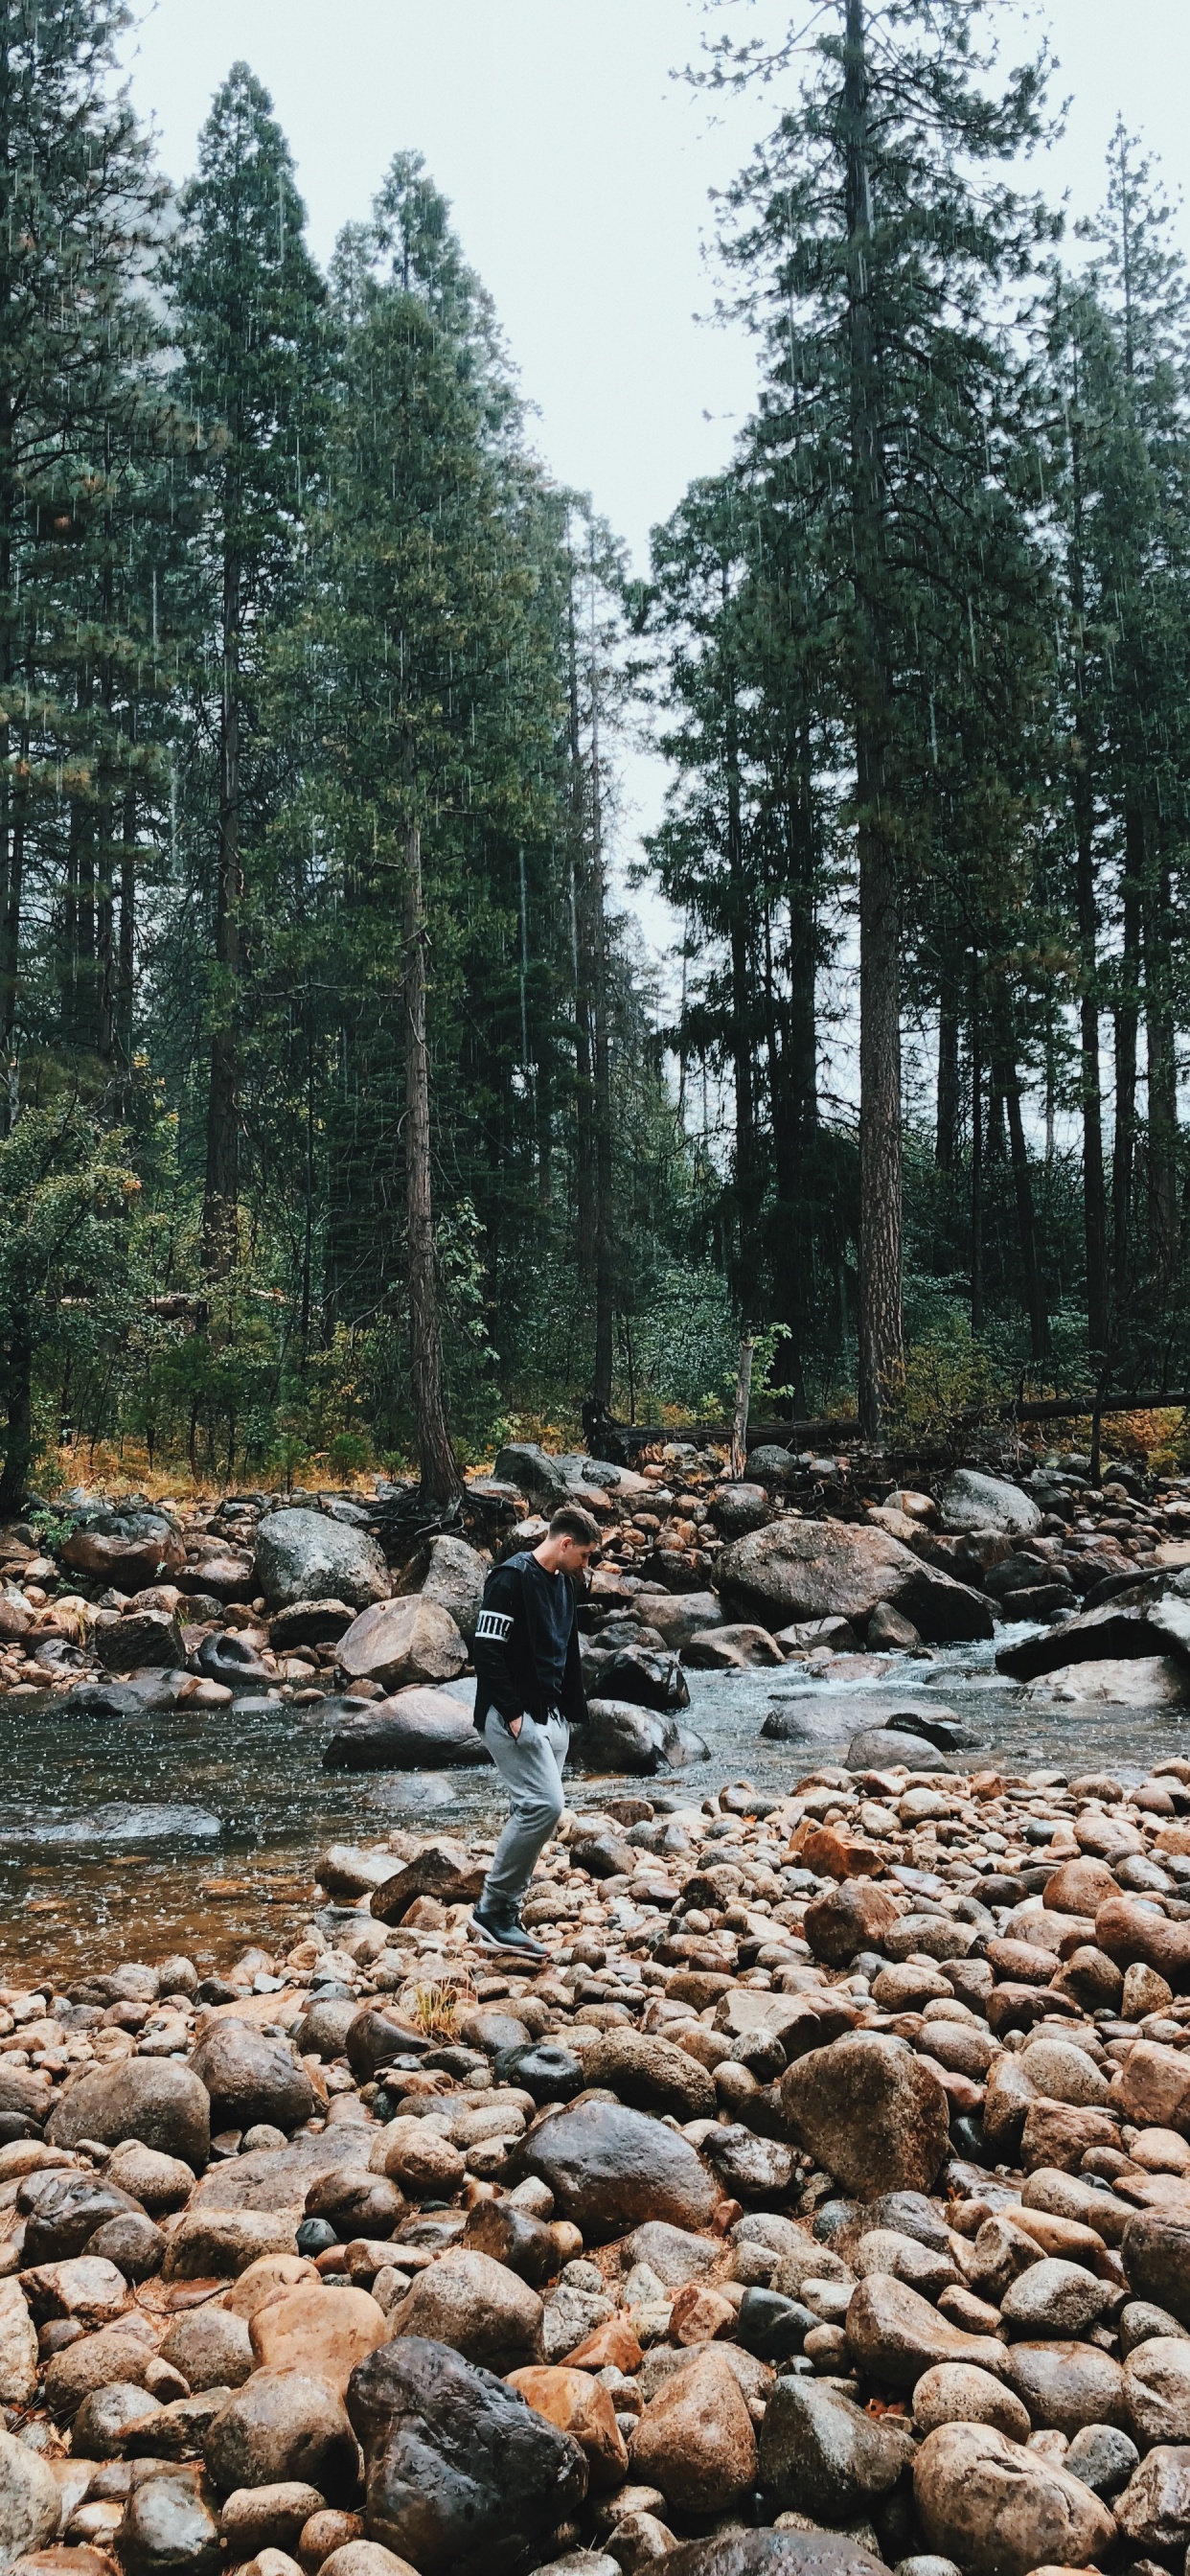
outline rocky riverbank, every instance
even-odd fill
[[[323,1757],[329,1769],[417,1770],[483,1762],[462,1682],[487,1568],[496,1556],[536,1543],[559,1499],[581,1499],[601,1524],[603,1555],[582,1611],[584,1668],[591,1718],[579,1757],[593,1773],[647,1776],[705,1760],[708,1747],[688,1721],[689,1673],[784,1669],[859,1686],[897,1674],[899,1659],[993,1636],[999,1622],[1043,1630],[1005,1671],[1026,1681],[1042,1705],[1180,1706],[1190,1694],[1190,1478],[1152,1477],[1119,1462],[1091,1489],[1085,1459],[1053,1456],[996,1473],[963,1468],[917,1490],[864,1479],[858,1463],[754,1450],[745,1479],[733,1479],[720,1456],[672,1445],[638,1472],[520,1445],[499,1453],[494,1476],[471,1478],[455,1527],[419,1534],[409,1492],[379,1483],[374,1495],[243,1493],[204,1508],[70,1494],[52,1522],[44,1511],[0,1534],[0,1708],[18,1715],[21,1700],[48,1693],[68,1717],[99,1720],[289,1702],[333,1717]]]
[[[286,1958],[257,1949],[203,1981],[187,1958],[95,1967],[66,1994],[8,1987],[0,1995],[0,2557],[23,2576],[105,2576],[252,2566],[254,2576],[482,2576],[627,2576],[665,2556],[678,2576],[874,2574],[929,2557],[929,2576],[1023,2576],[1043,2566],[1174,2571],[1190,2537],[1190,1894],[1190,1762],[1173,1761],[1132,1789],[1113,1779],[824,1767],[772,1802],[738,1784],[656,1813],[643,1793],[565,1817],[525,1908],[551,1955],[531,1978],[498,1975],[467,1941],[482,1852],[416,1837],[322,1856],[323,1904]]]

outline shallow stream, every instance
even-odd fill
[[[484,1832],[502,1812],[487,1766],[460,1772],[353,1774],[323,1771],[321,1756],[335,1719],[330,1708],[252,1701],[218,1712],[101,1721],[63,1717],[61,1699],[0,1704],[0,1984],[31,1968],[64,1981],[95,1965],[182,1948],[203,1967],[229,1962],[249,1939],[283,1953],[311,1915],[314,1855],[328,1840],[367,1841],[394,1827]],[[697,1800],[727,1778],[744,1778],[770,1795],[785,1790],[817,1762],[840,1757],[853,1734],[914,1703],[938,1705],[964,1720],[978,1738],[978,1751],[954,1757],[956,1768],[991,1760],[1017,1771],[1103,1768],[1139,1778],[1160,1755],[1190,1751],[1190,1711],[1036,1706],[994,1670],[996,1648],[1033,1630],[999,1628],[994,1643],[937,1650],[930,1659],[895,1658],[895,1670],[869,1682],[808,1680],[806,1666],[738,1675],[690,1673],[690,1724],[710,1746],[711,1761],[655,1785]],[[793,1740],[769,1742],[759,1732],[772,1700],[782,1700],[802,1731]],[[598,1804],[614,1783],[575,1778],[576,1804]]]

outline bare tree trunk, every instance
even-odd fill
[[[206,1136],[206,1166],[202,1230],[202,1270],[205,1278],[225,1278],[235,1268],[238,1248],[239,1156],[239,1100],[238,985],[241,957],[239,911],[243,888],[240,836],[240,705],[239,682],[241,565],[230,549],[225,558],[223,592],[223,656],[218,815],[218,873],[215,933],[216,987],[212,1036]]]
[[[1177,1259],[1177,1158],[1178,1138],[1175,1030],[1169,992],[1173,929],[1169,872],[1162,866],[1145,908],[1145,1009],[1148,1109],[1148,1148],[1147,1153],[1149,1262],[1153,1292],[1158,1303],[1169,1294]]]
[[[1144,860],[1144,822],[1137,809],[1130,807],[1125,816],[1125,875],[1122,890],[1122,944],[1119,999],[1115,1011],[1115,1109],[1113,1163],[1113,1289],[1116,1337],[1128,1302],[1130,1241],[1136,1138],[1136,1088],[1139,1011],[1139,966],[1141,935],[1141,885]]]
[[[591,859],[589,877],[595,1140],[595,1339],[592,1396],[597,1404],[610,1409],[614,1353],[615,1251],[614,1247],[611,1066],[605,873],[603,851],[597,681],[593,648],[591,679]]]
[[[739,1479],[744,1473],[747,1457],[747,1435],[754,1355],[754,1345],[751,1337],[744,1337],[740,1346],[730,1451],[731,1474]]]
[[[940,1171],[951,1172],[955,1166],[959,1121],[959,1020],[958,997],[954,976],[948,971],[944,974],[940,993],[936,1103],[935,1164]]]
[[[971,1082],[971,1223],[970,1316],[972,1334],[983,1331],[985,1317],[984,1249],[983,1244],[983,1150],[984,1142],[982,1045],[979,1000],[978,965],[976,960],[972,980],[970,1078]]]
[[[134,1012],[136,875],[135,865],[137,804],[135,786],[129,785],[124,796],[120,880],[120,910],[116,986],[115,1032],[116,1055],[122,1080],[127,1085],[132,1059]]]
[[[1001,1007],[1001,1040],[997,1078],[1006,1106],[1020,1254],[1030,1328],[1030,1351],[1034,1363],[1042,1362],[1048,1350],[1048,1318],[1041,1276],[1031,1176],[1021,1108],[1021,1086],[1011,1034],[1007,996]]]
[[[1083,1205],[1089,1341],[1092,1351],[1105,1355],[1110,1337],[1106,1195],[1104,1182],[1098,1003],[1095,995],[1098,918],[1094,848],[1094,797],[1086,667],[1081,645],[1085,608],[1081,424],[1076,403],[1072,431],[1072,464],[1074,520],[1071,554],[1071,593],[1076,633],[1080,640],[1076,664],[1078,731],[1073,749],[1072,790],[1076,837],[1076,900],[1080,955],[1080,1084],[1083,1139]]]
[[[860,1175],[858,1366],[860,1423],[867,1438],[878,1438],[883,1406],[903,1367],[902,1286],[902,1186],[899,893],[895,859],[883,810],[890,693],[879,626],[884,542],[879,370],[870,306],[871,210],[868,159],[868,91],[863,0],[847,0],[844,93],[847,136],[848,329],[857,666],[854,683],[860,946]]]
[[[408,1285],[411,1341],[411,1379],[422,1502],[440,1509],[453,1503],[462,1492],[462,1480],[447,1429],[442,1388],[441,1332],[432,1208],[429,1076],[426,1025],[426,943],[419,827],[411,825],[406,843],[404,992],[406,1079],[405,1138]]]

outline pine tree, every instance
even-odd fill
[[[1036,66],[1017,72],[999,101],[977,86],[987,64],[973,49],[969,0],[832,1],[832,29],[814,39],[815,70],[733,193],[736,227],[724,243],[769,354],[769,394],[816,440],[823,531],[822,566],[838,620],[840,680],[851,733],[860,957],[859,1393],[861,1421],[873,1435],[901,1362],[901,970],[908,870],[917,833],[904,778],[920,765],[921,705],[902,682],[922,661],[916,637],[948,603],[973,599],[981,584],[958,499],[980,481],[984,425],[1007,361],[990,307],[995,288],[1027,269],[1043,218],[982,171],[1024,149],[1039,133],[1041,74]],[[748,78],[756,49],[722,40],[718,78]],[[789,66],[793,41],[765,71]]]
[[[236,63],[216,98],[200,139],[198,175],[182,193],[169,277],[184,360],[182,387],[203,434],[192,468],[206,507],[197,613],[206,654],[195,717],[197,759],[210,736],[217,778],[211,802],[213,951],[210,979],[210,1046],[202,1232],[204,1273],[214,1279],[231,1272],[237,1252],[244,996],[243,914],[247,855],[264,831],[270,812],[268,759],[258,720],[262,643],[270,624],[290,608],[299,569],[302,523],[317,473],[326,359],[323,284],[304,244],[304,217],[287,144],[272,115],[272,100],[245,63]]]

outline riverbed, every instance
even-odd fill
[[[283,1954],[312,1915],[315,1854],[329,1841],[374,1841],[391,1829],[493,1831],[503,1810],[489,1766],[453,1772],[350,1774],[323,1770],[322,1752],[336,1721],[332,1708],[256,1699],[214,1712],[104,1721],[65,1718],[60,1698],[0,1703],[0,1983],[34,1969],[61,1984],[102,1960],[184,1950],[203,1969],[228,1963],[251,1940]],[[999,1627],[995,1641],[895,1659],[895,1669],[875,1680],[812,1680],[805,1665],[732,1675],[691,1673],[688,1723],[710,1747],[710,1761],[653,1782],[574,1779],[575,1804],[594,1805],[625,1785],[680,1805],[735,1777],[770,1795],[782,1792],[818,1762],[841,1757],[854,1733],[914,1704],[948,1710],[970,1729],[977,1743],[955,1760],[965,1770],[985,1759],[1017,1772],[1111,1768],[1124,1780],[1142,1778],[1160,1756],[1190,1752],[1190,1711],[1036,1706],[994,1670],[996,1649],[1034,1629]],[[790,1741],[767,1741],[759,1730],[774,1699],[799,1731]]]

